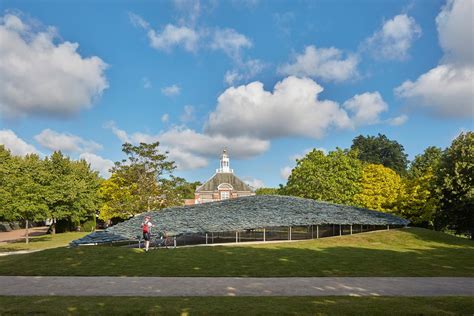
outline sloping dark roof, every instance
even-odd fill
[[[237,191],[249,191],[253,192],[254,190],[240,179],[232,173],[216,173],[212,178],[196,189],[196,192],[211,191],[217,191],[219,185],[223,183],[227,183],[231,185]]]
[[[132,239],[141,234],[140,225],[146,215],[150,215],[155,226],[154,232],[165,232],[169,235],[179,235],[189,233],[198,233],[232,231],[267,227],[336,224],[347,225],[351,224],[374,225],[407,225],[409,221],[399,217],[389,214],[356,207],[335,204],[295,197],[281,196],[257,195],[221,201],[188,206],[170,208],[138,215],[131,219],[107,229],[106,233]]]

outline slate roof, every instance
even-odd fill
[[[263,195],[258,195],[187,206],[169,208],[158,211],[143,213],[107,229],[105,233],[136,240],[136,236],[141,234],[140,226],[146,215],[150,215],[155,226],[152,231],[153,233],[166,232],[170,235],[178,235],[190,233],[198,233],[232,231],[267,227],[336,224],[347,225],[351,224],[374,225],[406,225],[410,222],[405,219],[389,214],[356,207],[335,204],[296,197]]]
[[[196,192],[211,191],[217,191],[220,184],[225,183],[231,184],[234,190],[239,191],[249,191],[253,192],[254,190],[240,179],[232,173],[215,173],[212,178],[196,189]]]

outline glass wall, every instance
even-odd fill
[[[317,239],[318,238],[347,235],[378,230],[387,230],[387,225],[349,225],[327,224],[325,225],[287,226],[250,229],[239,231],[233,231],[215,232],[188,234],[184,234],[176,237],[176,245],[179,246],[203,244],[237,243],[256,242]],[[402,226],[390,226],[390,228],[398,228]],[[168,246],[174,242],[168,241]]]

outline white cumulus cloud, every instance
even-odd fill
[[[214,30],[213,36],[210,45],[211,49],[216,50],[221,50],[229,56],[234,59],[240,59],[241,51],[244,48],[248,48],[252,47],[252,41],[244,35],[237,32],[236,30],[227,28],[228,29],[218,29],[220,28]]]
[[[472,31],[474,28],[474,23],[473,19],[474,13],[474,2],[471,0],[448,0],[446,4],[442,9],[436,19],[439,42],[445,54],[444,59],[447,62],[471,64],[471,66],[474,62],[474,39]]]
[[[426,111],[437,116],[459,118],[474,117],[474,39],[472,35],[473,23],[474,2],[470,0],[459,0],[457,1],[448,1],[439,14],[436,20],[440,44],[444,52],[444,56],[439,65],[418,77],[415,81],[407,80],[394,90],[399,97],[406,99],[412,106]]]
[[[388,123],[393,126],[397,126],[402,125],[408,120],[408,116],[406,115],[401,115],[387,120]]]
[[[79,159],[83,159],[88,162],[93,170],[98,171],[101,176],[105,178],[109,178],[111,174],[109,170],[114,166],[114,162],[92,153],[84,153],[80,154]]]
[[[259,155],[268,150],[270,145],[269,141],[246,137],[227,137],[220,135],[211,136],[206,134],[200,133],[188,128],[180,127],[174,127],[166,131],[156,134],[152,134],[139,132],[129,133],[120,129],[112,122],[105,126],[111,129],[114,134],[123,142],[129,142],[137,144],[141,142],[149,143],[159,141],[161,149],[169,152],[170,159],[176,161],[179,169],[195,169],[207,166],[209,157],[213,159],[219,156],[223,148],[227,148],[233,158],[242,159],[250,158]]]
[[[52,151],[60,151],[70,153],[74,153],[93,152],[103,149],[102,145],[90,140],[85,140],[78,136],[68,133],[60,133],[50,129],[45,129],[39,134],[33,137],[35,140],[44,147]]]
[[[334,47],[326,48],[317,48],[312,45],[306,47],[303,53],[295,56],[293,61],[294,62],[282,65],[278,68],[278,72],[285,75],[305,76],[313,78],[317,78],[326,81],[340,82],[354,78],[358,76],[357,67],[359,62],[357,56],[350,54],[345,57],[342,51]]]
[[[171,24],[168,24],[159,31],[154,30],[142,17],[133,13],[129,13],[129,17],[132,24],[143,29],[147,32],[147,36],[149,40],[150,46],[156,49],[169,52],[176,46],[180,46],[189,51],[196,51],[198,45],[199,37],[200,37],[197,31],[192,28],[185,26],[179,26]]]
[[[408,52],[415,40],[419,38],[422,32],[420,26],[416,23],[415,19],[405,14],[400,14],[385,22],[380,30],[376,31],[371,37],[366,40],[366,44],[374,56],[379,59],[394,60],[405,60],[408,56]]]
[[[262,83],[257,81],[237,87],[230,87],[218,97],[218,102],[216,110],[210,114],[205,130],[211,134],[219,134],[229,136],[240,136],[244,135],[261,139],[267,139],[291,136],[306,136],[316,138],[321,138],[329,127],[346,128],[351,126],[350,119],[345,111],[334,101],[318,99],[318,94],[322,92],[323,88],[311,79],[290,76],[275,85],[273,92],[265,90]]]
[[[237,62],[235,66],[232,70],[227,71],[224,76],[224,82],[228,85],[233,85],[239,82],[247,81],[253,78],[264,70],[267,65],[259,59],[248,59],[250,60],[241,61]]]
[[[288,179],[291,174],[293,168],[289,166],[286,166],[280,169],[280,175],[281,179],[286,180],[284,181],[288,180]]]
[[[379,92],[368,92],[356,95],[350,99],[344,102],[343,107],[349,111],[353,113],[352,118],[353,124],[356,126],[367,125],[379,123],[380,119],[380,114],[388,110],[388,105],[383,99]]]
[[[24,156],[28,154],[41,154],[33,145],[29,144],[19,137],[11,130],[7,129],[2,129],[4,130],[0,130],[0,145],[4,145],[4,147],[8,149],[14,155],[20,156]]]
[[[40,31],[36,24],[23,20],[19,15],[7,14],[0,18],[0,79],[0,113],[8,117],[18,117],[37,114],[42,115],[67,116],[73,115],[83,109],[91,107],[94,100],[99,97],[108,86],[104,72],[107,66],[105,62],[97,56],[87,57],[82,57],[77,51],[80,44],[66,41],[61,41],[55,28],[50,27]]]
[[[252,187],[252,188],[257,189],[265,187],[265,183],[261,180],[256,178],[250,177],[244,177],[242,178],[244,182]]]

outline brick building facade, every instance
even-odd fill
[[[216,172],[210,179],[200,186],[196,188],[194,200],[186,200],[186,205],[194,204],[198,204],[246,196],[255,195],[254,189],[236,176],[230,166],[230,160],[226,150],[224,150],[221,156],[220,163],[220,168],[215,170]]]

